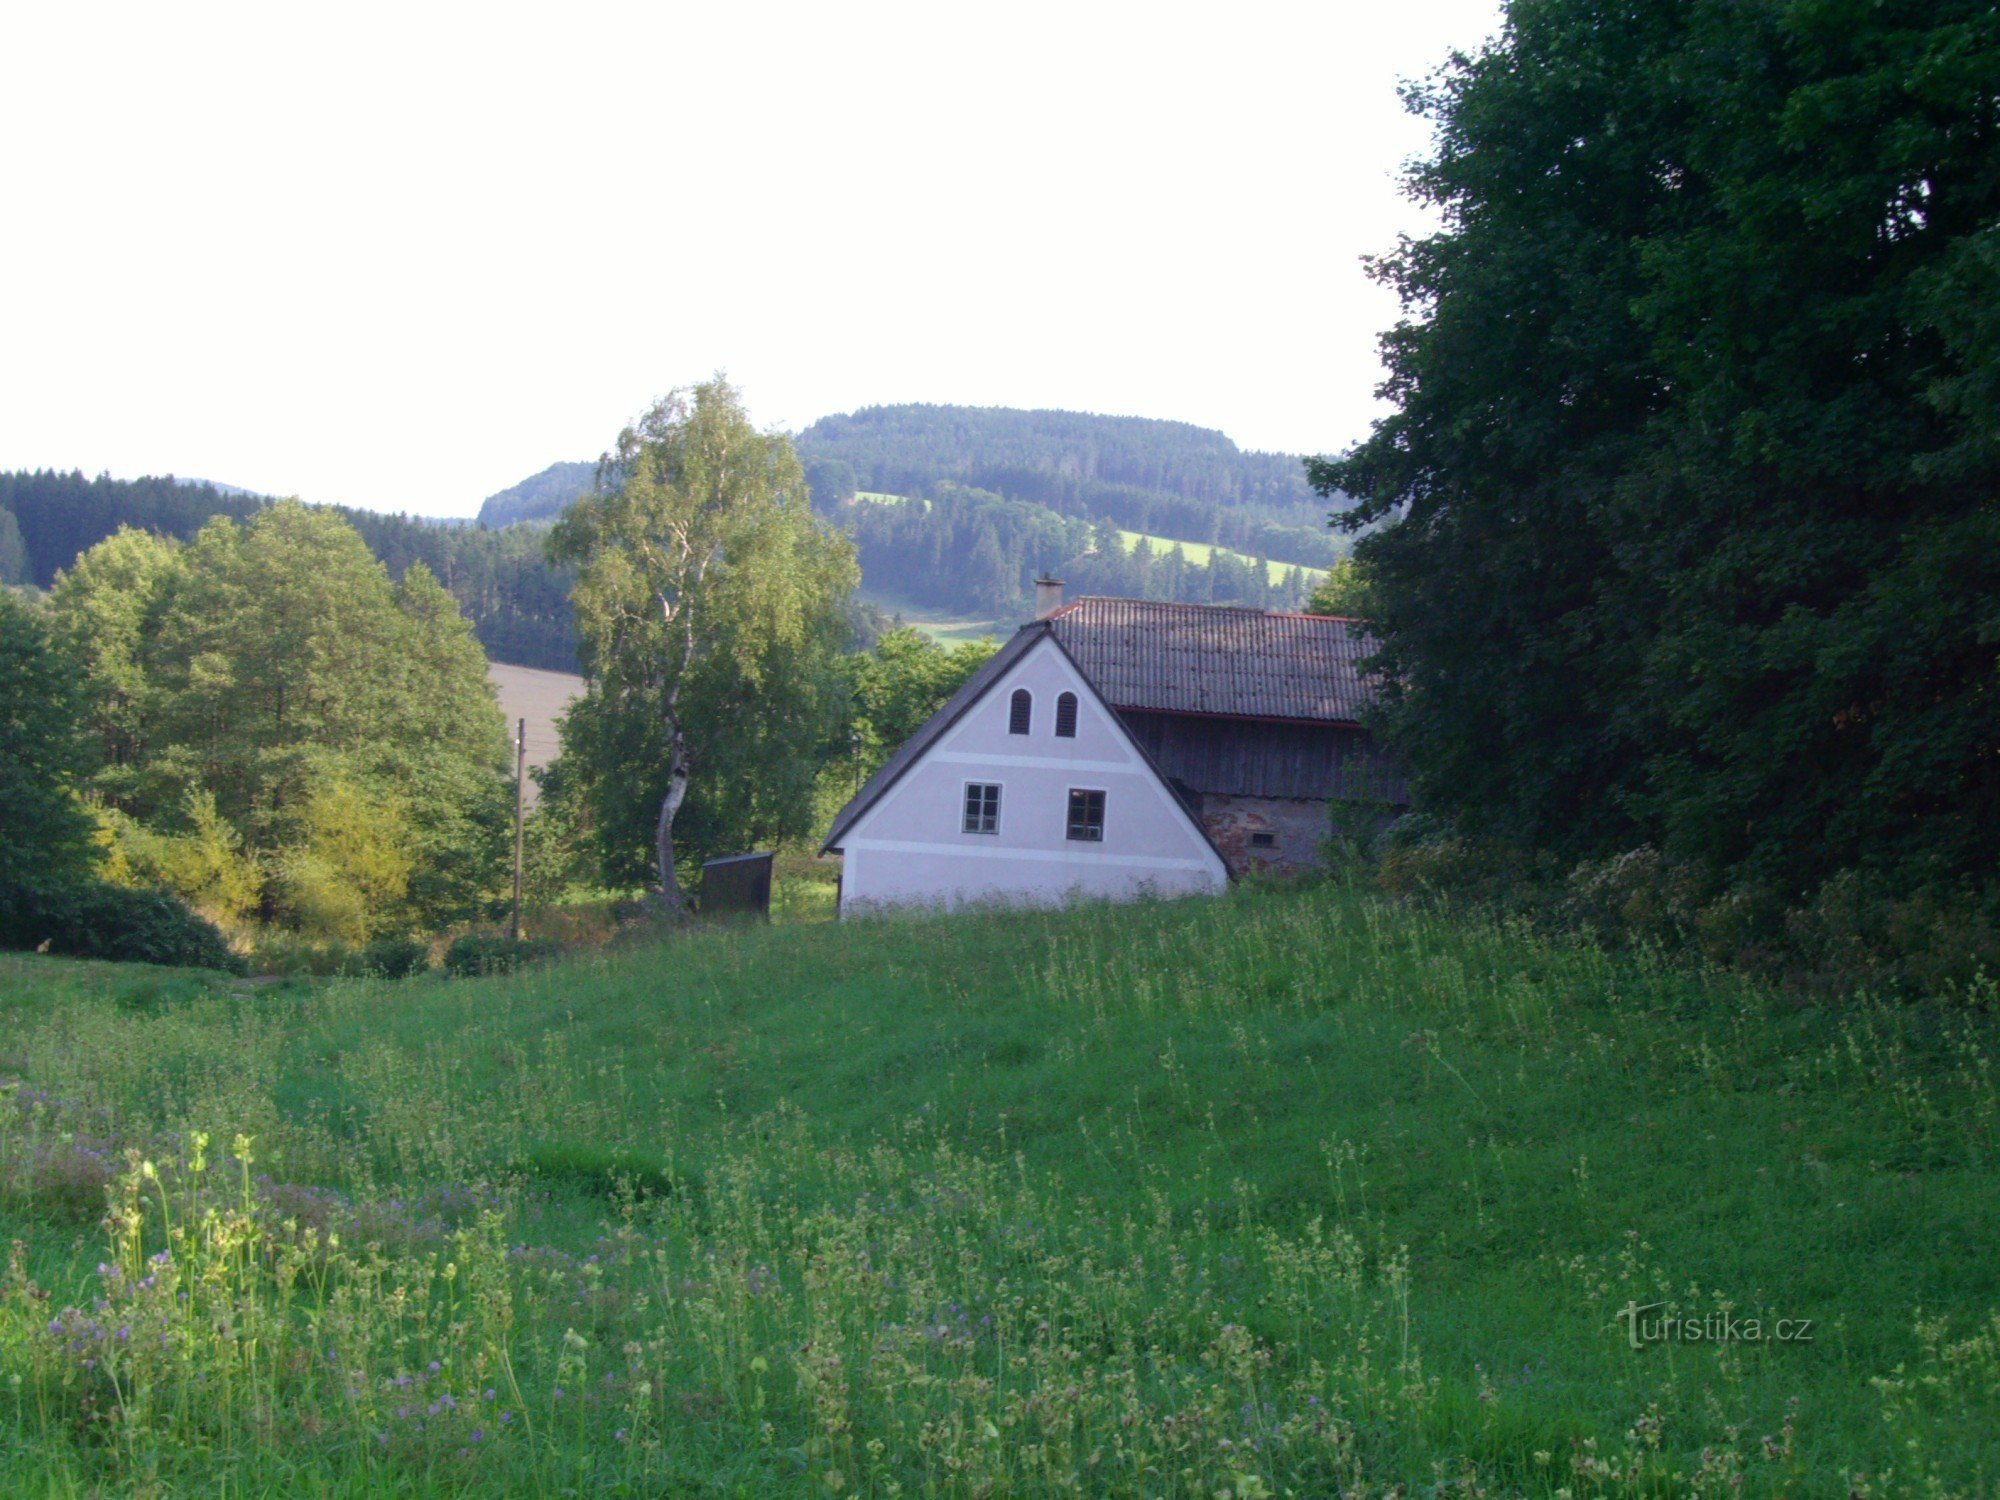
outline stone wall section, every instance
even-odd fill
[[[1317,868],[1323,863],[1321,847],[1332,833],[1329,806],[1325,799],[1286,799],[1205,794],[1200,800],[1200,819],[1233,877],[1257,871],[1295,873]]]

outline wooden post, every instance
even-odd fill
[[[525,717],[517,722],[517,750],[512,932],[513,939],[518,942],[523,938],[522,912],[525,789]]]

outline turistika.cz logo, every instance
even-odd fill
[[[1665,1342],[1696,1343],[1812,1343],[1815,1320],[1784,1318],[1767,1321],[1757,1317],[1740,1317],[1728,1312],[1712,1312],[1696,1318],[1655,1311],[1666,1306],[1665,1302],[1640,1305],[1630,1301],[1614,1315],[1624,1325],[1630,1348],[1636,1351],[1648,1345]]]

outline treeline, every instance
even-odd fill
[[[1310,590],[1308,575],[1294,568],[1273,584],[1263,561],[1217,552],[1202,562],[1189,559],[1179,547],[1157,549],[1143,540],[1129,550],[1120,544],[1115,523],[1094,524],[1035,503],[1008,499],[988,491],[946,483],[935,486],[933,495],[894,502],[855,499],[832,508],[831,518],[853,534],[863,576],[914,604],[1000,614],[1020,610],[1032,595],[1032,580],[1041,573],[1062,576],[1072,592],[1282,608],[1298,608]]]
[[[1321,567],[1334,562],[1337,548],[1325,525],[1329,503],[1313,495],[1298,457],[1240,450],[1225,434],[1186,423],[1052,411],[918,405],[867,408],[818,420],[795,440],[821,509],[859,490],[928,496],[941,484],[956,484],[1042,505],[1065,517],[1112,521],[1121,527]]]
[[[351,523],[396,582],[413,563],[421,562],[453,596],[488,655],[496,660],[563,671],[575,670],[575,642],[568,599],[571,575],[547,562],[541,533],[531,529],[492,530],[342,507],[326,507]],[[126,480],[43,471],[0,474],[0,582],[23,582],[46,588],[82,553],[124,527],[188,542],[215,516],[245,521],[270,505],[270,500],[165,476]]]
[[[397,581],[413,563],[422,563],[453,596],[487,655],[495,661],[559,671],[576,671],[577,647],[569,598],[573,570],[551,564],[545,551],[546,529],[517,526],[495,531],[478,526],[445,525],[410,517],[343,508],[335,508],[356,530]]]
[[[1802,953],[1838,982],[1879,964],[1933,985],[2000,975],[2000,264],[2000,12],[1983,0],[1825,12],[1809,6],[1641,6],[1553,0],[1515,8],[1499,42],[1455,64],[1418,99],[1438,125],[1438,148],[1410,182],[1444,226],[1383,264],[1410,315],[1382,344],[1400,408],[1349,458],[1317,465],[1318,482],[1361,499],[1353,520],[1383,523],[1358,544],[1396,693],[1386,723],[1414,770],[1419,798],[1454,829],[1461,863],[1488,839],[1509,845],[1486,868],[1526,869],[1528,850],[1619,922],[1672,930],[1721,954]]]

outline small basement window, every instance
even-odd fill
[[[1270,832],[1254,832],[1249,839],[1249,843],[1252,848],[1268,849],[1275,847],[1275,835]]]
[[[1102,790],[1071,789],[1069,793],[1067,839],[1075,841],[1103,841],[1105,794]]]
[[[1015,690],[1011,696],[1010,704],[1009,733],[1015,735],[1026,735],[1030,733],[1032,714],[1032,695],[1026,688]]]
[[[1055,729],[1055,736],[1060,737],[1075,738],[1077,730],[1077,718],[1078,700],[1074,693],[1064,692],[1057,698]]]
[[[1001,788],[1000,784],[967,783],[965,789],[963,825],[963,832],[979,834],[996,834]]]

